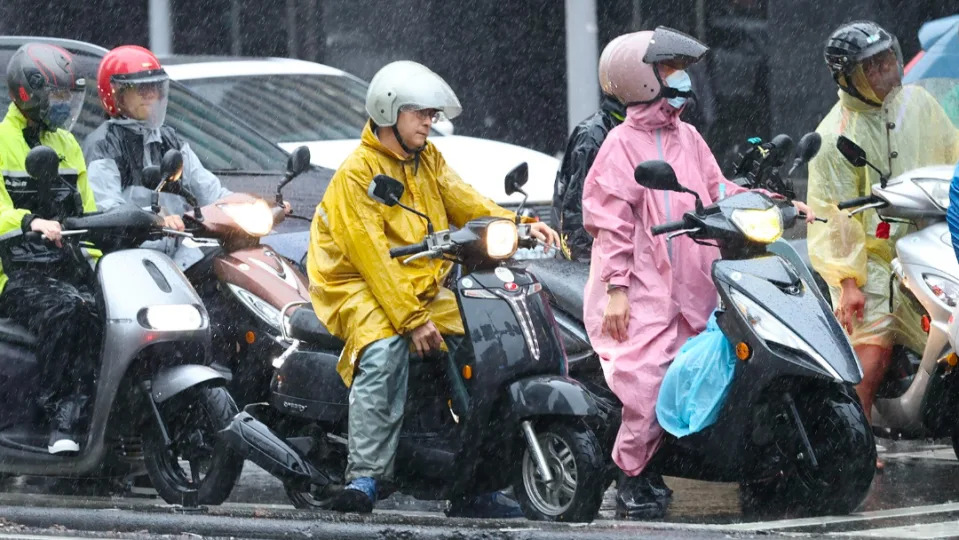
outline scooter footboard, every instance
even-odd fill
[[[311,468],[291,446],[273,432],[264,424],[246,412],[239,412],[225,428],[218,433],[218,437],[233,451],[262,468],[289,486],[307,489],[311,482]]]

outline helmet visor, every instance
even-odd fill
[[[74,125],[83,107],[85,92],[81,90],[59,89],[53,89],[49,92],[48,99],[48,106],[44,112],[42,118],[43,122],[48,129],[52,131],[59,129],[70,131]]]
[[[651,38],[646,52],[642,59],[644,63],[650,64],[661,63],[677,70],[684,70],[690,65],[697,62],[708,52],[709,48],[698,40],[681,32],[660,25],[654,32]]]
[[[111,82],[117,106],[123,116],[143,122],[149,129],[156,129],[164,124],[168,101],[169,79],[164,75],[162,79],[144,78],[133,80],[115,80]]]

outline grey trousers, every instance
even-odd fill
[[[366,347],[362,352],[349,396],[348,459],[346,478],[348,482],[361,477],[369,477],[386,480],[393,479],[395,457],[398,445],[407,395],[410,351],[409,342],[405,337],[397,336],[376,341]],[[464,336],[443,336],[451,351],[455,350],[462,342]]]

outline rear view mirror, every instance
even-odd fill
[[[163,182],[161,171],[160,167],[153,165],[145,167],[142,172],[142,180],[143,186],[155,191]]]
[[[29,151],[25,159],[25,167],[27,172],[31,177],[47,187],[54,183],[58,176],[60,159],[58,154],[52,148],[45,146],[37,146]]]
[[[528,164],[523,162],[508,172],[505,178],[505,191],[507,195],[513,195],[514,193],[521,192],[523,187],[528,181]]]
[[[180,151],[176,149],[169,149],[164,155],[162,159],[160,168],[162,181],[175,182],[181,178],[184,163],[182,155]]]
[[[297,176],[307,170],[311,161],[311,154],[309,148],[305,146],[300,146],[294,150],[288,158],[287,167],[287,177],[290,178]]]
[[[658,190],[686,192],[686,190],[678,181],[676,177],[675,172],[669,163],[659,160],[651,160],[640,163],[634,171],[634,179],[640,185],[650,189]]]
[[[804,135],[799,141],[797,149],[797,158],[801,159],[804,163],[809,161],[816,156],[821,146],[821,136],[815,132],[811,132]]]
[[[862,167],[867,165],[866,155],[864,150],[854,142],[842,135],[840,135],[837,140],[837,148],[844,157],[855,167]]]
[[[405,190],[403,184],[397,180],[387,175],[381,174],[377,174],[373,179],[368,189],[368,195],[374,200],[382,204],[389,206],[393,206],[397,204]]]

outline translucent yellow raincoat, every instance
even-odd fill
[[[837,202],[871,194],[872,185],[879,182],[879,174],[869,167],[855,168],[837,151],[836,142],[840,133],[864,148],[868,161],[892,177],[918,167],[941,164],[955,164],[959,159],[959,134],[932,95],[917,86],[905,86],[891,93],[880,108],[869,105],[840,90],[839,101],[819,125],[817,131],[822,137],[822,149],[809,165],[808,203],[818,216],[828,219],[828,223],[816,223],[809,226],[807,242],[811,263],[831,287],[833,306],[839,306],[839,285],[843,279],[854,278],[866,297],[864,320],[852,333],[852,344],[890,346],[898,333],[900,342],[910,344],[924,339],[911,322],[915,314],[906,303],[898,302],[894,314],[889,309],[891,261],[895,256],[895,242],[914,228],[910,224],[896,223],[883,224],[875,210],[867,210],[850,218],[847,212],[838,210]]]
[[[404,160],[380,143],[368,122],[362,134],[361,144],[337,170],[314,216],[307,262],[312,303],[318,317],[332,333],[347,342],[337,368],[347,386],[352,384],[354,367],[362,349],[374,341],[408,333],[431,319],[442,334],[462,335],[464,331],[454,294],[442,285],[452,266],[448,261],[423,258],[406,265],[389,257],[388,249],[420,242],[428,231],[423,219],[397,206],[389,207],[375,202],[367,194],[372,178],[378,174],[386,174],[402,182],[406,188],[400,202],[428,215],[437,231],[483,216],[515,217],[514,213],[504,209],[479,194],[449,167],[440,153],[430,142],[421,154],[418,166],[412,158]]]

